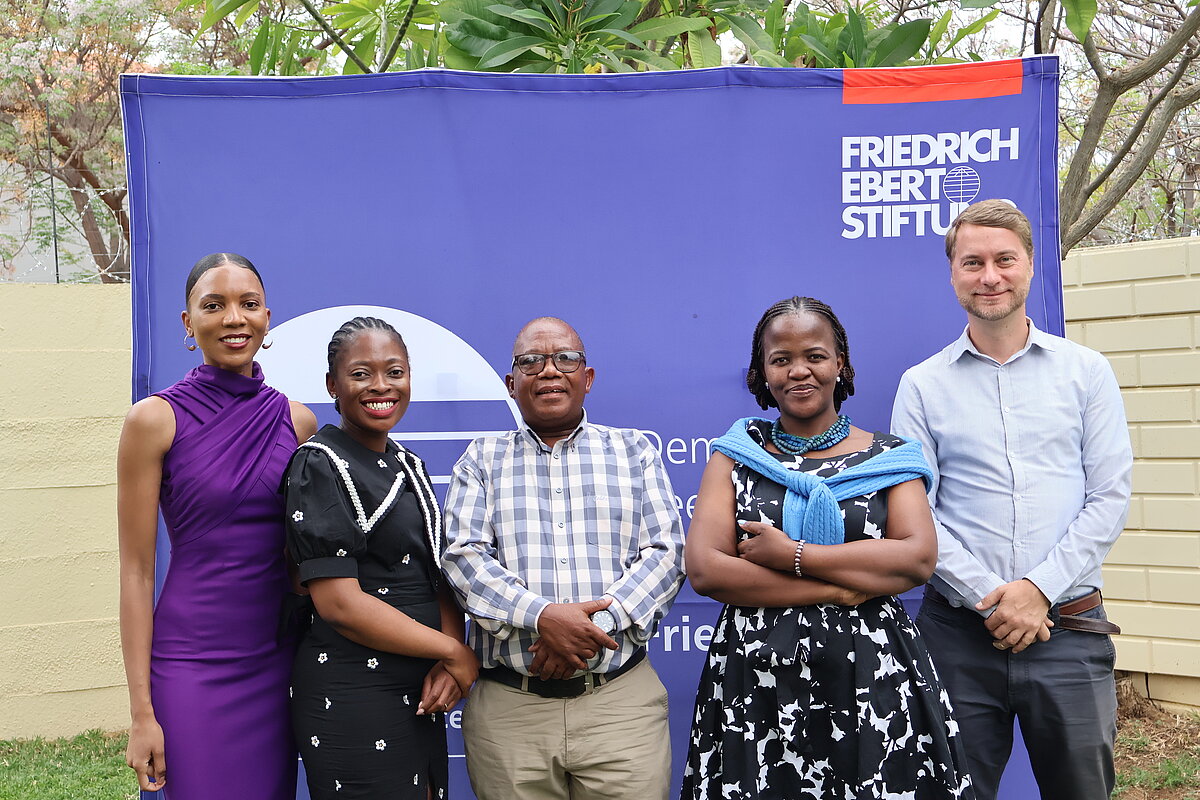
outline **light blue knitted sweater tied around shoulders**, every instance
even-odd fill
[[[923,479],[927,490],[932,483],[933,475],[918,442],[905,440],[905,444],[890,449],[828,478],[822,478],[785,467],[750,436],[748,426],[753,422],[766,422],[753,417],[736,420],[727,433],[712,443],[714,449],[786,488],[783,512],[783,530],[790,538],[818,544],[839,544],[844,542],[845,530],[838,502],[863,495],[919,478]]]

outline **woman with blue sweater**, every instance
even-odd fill
[[[926,650],[896,595],[926,581],[934,570],[938,543],[925,492],[933,476],[916,443],[856,428],[838,411],[853,390],[854,375],[844,328],[827,304],[795,296],[769,308],[755,329],[747,385],[762,409],[779,408],[778,420],[741,419],[717,442],[703,478],[686,546],[689,579],[696,591],[724,603],[700,682],[682,796],[699,800],[720,798],[959,799],[974,798],[957,725]]]

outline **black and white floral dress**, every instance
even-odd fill
[[[436,589],[441,541],[441,519],[425,468],[415,455],[389,442],[386,453],[369,450],[329,424],[293,454],[284,483],[289,553],[298,564],[302,583],[321,578],[356,577],[362,590],[429,627],[440,629],[441,621]],[[315,614],[293,660],[291,712],[293,733],[305,767],[310,796],[316,800],[349,798],[411,800],[446,797],[448,769],[444,714],[416,715],[424,678],[435,662],[380,651],[352,642]],[[358,504],[346,484],[351,480]]]
[[[891,596],[872,599],[856,607],[822,605],[782,608],[723,607],[699,684],[682,796],[696,800],[931,800],[935,798],[974,798],[956,721],[928,654],[899,600]],[[781,528],[784,487],[739,464],[733,470],[738,521],[763,521]],[[840,502],[848,541],[883,538],[887,516],[886,491]],[[826,478],[904,442],[894,436],[876,433],[869,449],[824,459],[777,455],[785,466]],[[750,426],[749,434],[762,444],[770,426]]]

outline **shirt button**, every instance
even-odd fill
[[[1014,495],[1014,499],[1019,500],[1021,499],[1021,495],[1019,493],[1015,493]]]
[[[560,558],[559,561],[560,563],[565,564],[568,562],[568,559],[564,557],[565,558]]]
[[[564,523],[561,522],[557,524],[559,528],[563,528],[564,527]]]
[[[559,459],[560,455],[561,454],[555,453],[553,456],[554,459]]]
[[[1009,413],[1010,412],[1010,408],[1006,406],[1006,407],[1003,408],[1003,412],[1005,413]]]
[[[562,493],[562,489],[561,488],[557,488],[555,489],[556,493],[560,494]]]

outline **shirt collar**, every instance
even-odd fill
[[[1026,317],[1029,328],[1029,334],[1025,346],[1009,359],[1009,363],[1025,354],[1033,345],[1041,349],[1053,351],[1056,347],[1053,336],[1038,329],[1031,319]],[[969,325],[964,328],[960,336],[950,347],[948,355],[949,364],[957,362],[966,352],[977,358],[992,360],[977,349],[969,338]]]
[[[520,431],[524,433],[535,445],[544,450],[550,451],[552,448],[544,443],[538,434],[531,429],[522,418],[520,425]],[[582,435],[588,425],[588,421],[586,409],[582,409],[582,414],[581,421],[571,434],[562,441],[566,443],[571,443]]]

